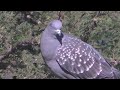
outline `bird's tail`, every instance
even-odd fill
[[[113,67],[112,70],[113,68],[114,78],[115,79],[120,79],[120,71]]]

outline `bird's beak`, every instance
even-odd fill
[[[61,30],[57,29],[56,31],[59,36],[61,35]]]

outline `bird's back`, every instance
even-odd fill
[[[76,78],[92,79],[95,78],[114,78],[114,70],[113,70],[111,65],[107,62],[106,61],[92,46],[84,42],[76,37],[72,35],[66,34],[64,34],[64,36],[62,40],[62,46],[60,46],[57,48],[56,55],[56,59],[60,66],[63,70]]]

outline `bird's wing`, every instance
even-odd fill
[[[56,59],[62,69],[76,78],[86,79],[101,78],[109,78],[113,77],[113,73],[111,69],[111,67],[105,60],[93,47],[88,44],[84,42],[79,39],[71,37],[67,37],[67,39],[62,41],[62,46],[58,48],[56,55]]]

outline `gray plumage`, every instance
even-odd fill
[[[58,76],[63,79],[119,79],[120,77],[120,72],[108,63],[94,48],[90,45],[86,43],[74,36],[69,34],[63,33],[61,30],[62,26],[62,22],[58,20],[53,20],[53,21],[49,23],[45,30],[43,32],[41,36],[41,41],[40,46],[42,55],[46,63],[51,70]]]

